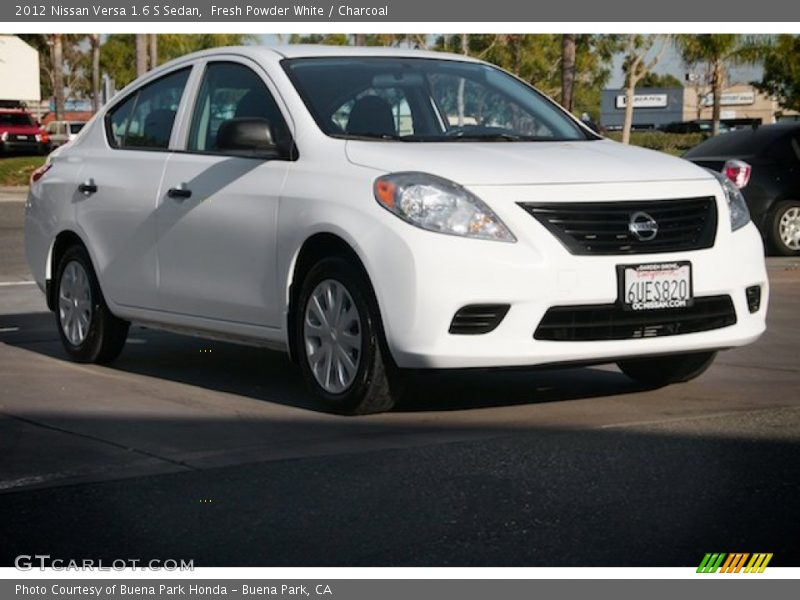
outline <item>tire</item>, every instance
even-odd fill
[[[625,360],[617,362],[617,365],[624,374],[637,382],[648,386],[661,387],[670,384],[689,381],[703,374],[713,362],[716,356],[716,352],[703,352],[688,354],[672,355],[657,357]]]
[[[800,255],[800,236],[791,241],[784,239],[786,235],[793,231],[800,233],[800,229],[793,229],[793,227],[800,228],[800,201],[789,200],[778,203],[770,213],[769,226],[768,232],[770,245],[774,251],[781,255],[788,256],[796,256]]]
[[[296,306],[293,312],[294,347],[297,351],[298,362],[308,387],[329,409],[340,414],[357,415],[385,412],[393,408],[400,396],[400,372],[394,365],[385,343],[379,311],[372,289],[365,275],[348,260],[338,257],[321,259],[308,272],[302,282]]]
[[[67,249],[62,256],[57,267],[55,282],[55,320],[62,344],[69,357],[76,362],[107,364],[117,358],[124,346],[130,323],[114,316],[107,307],[88,253],[83,246],[75,245]]]

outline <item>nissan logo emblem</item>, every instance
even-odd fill
[[[654,218],[645,212],[639,211],[631,214],[628,227],[629,231],[640,241],[651,241],[657,236],[658,230],[658,225]]]

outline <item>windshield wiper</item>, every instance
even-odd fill
[[[476,134],[466,133],[459,134],[452,136],[446,136],[446,139],[453,141],[519,141],[525,138],[521,137],[521,136],[509,133],[499,133]]]
[[[365,140],[372,141],[376,140],[399,141],[404,141],[404,137],[394,134],[377,133],[373,134],[351,134],[343,134],[336,136],[344,139],[357,140]]]

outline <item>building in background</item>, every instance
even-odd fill
[[[708,120],[712,119],[713,95],[703,90],[699,93],[692,87],[680,88],[638,88],[634,97],[633,128],[638,130],[657,129],[671,123],[698,120]],[[776,100],[760,92],[748,84],[734,84],[723,90],[721,101],[721,120],[730,126],[755,123],[764,124],[774,123],[781,116],[797,115],[796,111],[785,111],[781,109]],[[622,128],[625,108],[625,90],[604,90],[601,99],[601,124],[609,130],[618,130]]]
[[[41,99],[39,60],[39,54],[35,49],[16,36],[0,34],[0,101],[13,101],[22,102],[28,105],[38,105]]]
[[[634,96],[633,129],[655,129],[673,122],[684,120],[684,113],[685,95],[691,91],[683,88],[638,88]],[[603,90],[601,98],[601,125],[610,131],[622,129],[626,104],[626,96],[624,88],[616,90]]]

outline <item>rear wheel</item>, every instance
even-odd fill
[[[800,255],[800,201],[792,201],[779,202],[771,213],[770,228],[770,241],[774,250],[780,254],[788,256]]]
[[[379,312],[371,288],[360,270],[343,258],[335,257],[322,259],[310,269],[303,281],[295,311],[294,336],[301,370],[309,387],[330,409],[343,414],[367,414],[390,410],[396,403],[399,393],[399,372],[394,366],[384,343]]]
[[[707,370],[715,359],[716,352],[703,352],[689,354],[671,355],[667,356],[624,360],[616,363],[623,373],[632,379],[643,384],[653,386],[659,386],[688,381],[699,376]]]
[[[70,358],[79,362],[107,363],[115,359],[123,348],[127,335],[129,323],[114,316],[109,310],[102,295],[91,261],[84,247],[76,245],[66,250],[60,260],[56,273],[55,286],[56,300],[55,317],[62,344]]]

